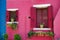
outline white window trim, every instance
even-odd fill
[[[15,11],[19,9],[17,8],[13,9],[7,9],[7,11]]]
[[[33,7],[38,8],[46,8],[52,5],[50,4],[35,4],[37,5],[33,5]]]
[[[18,22],[5,22],[8,24],[17,23],[18,25]]]
[[[33,30],[51,30],[51,28],[33,28]]]

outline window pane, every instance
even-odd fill
[[[37,22],[36,20],[37,27],[40,27],[40,24],[43,24],[45,28],[46,26],[47,28],[48,22],[48,17],[47,8],[43,9],[37,9],[37,15],[36,13],[37,17],[36,15],[37,19]]]
[[[12,18],[15,22],[16,20],[16,11],[9,11],[9,19],[10,17],[9,21],[12,21]]]

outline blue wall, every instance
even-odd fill
[[[3,34],[7,33],[6,32],[6,0],[0,0],[0,37],[1,39],[0,40],[3,40]]]

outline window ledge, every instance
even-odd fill
[[[19,22],[6,22],[8,24],[17,23]]]
[[[51,30],[51,28],[33,28],[33,30]]]

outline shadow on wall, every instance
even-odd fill
[[[55,38],[57,40],[59,37],[60,39],[60,9],[59,9],[54,21],[54,26]]]

